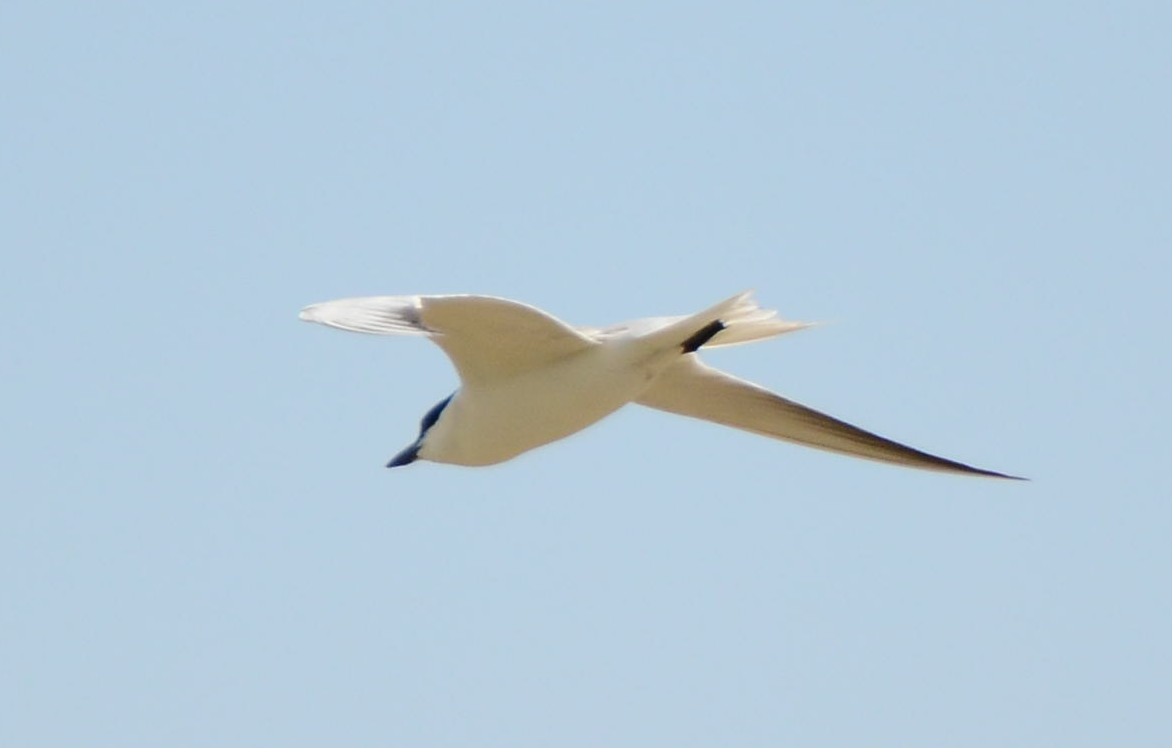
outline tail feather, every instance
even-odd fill
[[[678,337],[681,344],[692,340],[695,335],[715,321],[719,321],[723,326],[701,343],[705,348],[739,344],[769,338],[808,327],[815,323],[798,322],[779,319],[776,311],[760,308],[752,298],[752,291],[746,291],[693,315],[671,319],[669,323],[655,330],[651,334],[658,338],[673,340]]]

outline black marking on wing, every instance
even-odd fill
[[[718,333],[726,327],[721,320],[715,320],[710,323],[691,336],[682,343],[682,349],[683,353],[693,353]]]

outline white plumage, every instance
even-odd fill
[[[843,454],[919,468],[1008,478],[1013,477],[930,455],[849,425],[701,363],[695,349],[753,342],[801,329],[809,324],[778,319],[775,311],[760,309],[747,291],[691,316],[644,318],[604,328],[575,328],[532,306],[501,298],[469,295],[423,296],[380,296],[344,299],[305,306],[300,319],[351,331],[382,335],[425,335],[444,350],[458,371],[462,385],[451,397],[435,406],[423,419],[418,438],[388,464],[393,467],[420,459],[471,466],[495,464],[585,428],[630,402],[719,423],[764,435]]]

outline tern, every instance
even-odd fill
[[[300,319],[345,330],[376,335],[410,335],[430,338],[448,355],[460,378],[459,388],[424,414],[417,439],[390,460],[386,467],[398,467],[420,460],[468,466],[484,466],[499,463],[582,430],[630,403],[718,423],[761,435],[855,457],[928,470],[1014,479],[1018,477],[974,467],[920,451],[854,426],[783,397],[760,386],[707,366],[698,356],[699,350],[763,340],[811,326],[778,318],[776,311],[760,309],[747,291],[693,315],[639,319],[604,328],[574,327],[533,306],[499,297],[472,295],[377,296],[342,299],[309,305],[300,311]]]

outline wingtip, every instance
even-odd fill
[[[1030,478],[997,472],[998,471],[987,470],[957,463],[963,465],[965,471],[974,474],[978,477],[986,477],[990,478],[1008,480],[1030,482]]]
[[[786,321],[790,326],[791,331],[799,331],[823,325],[827,323],[823,321]]]

